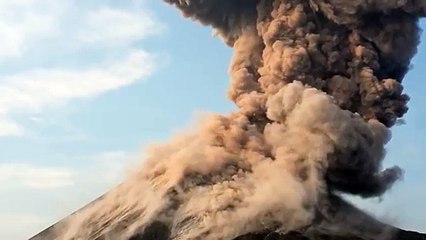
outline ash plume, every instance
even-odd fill
[[[73,240],[96,239],[127,239],[156,222],[162,222],[168,230],[167,239],[180,240],[186,239],[229,240],[248,233],[269,230],[284,233],[294,231],[307,232],[311,229],[324,227],[330,222],[338,223],[339,229],[360,227],[346,217],[352,211],[350,207],[339,208],[338,214],[333,214],[333,206],[344,204],[338,194],[346,193],[367,197],[381,196],[403,175],[399,167],[383,169],[382,164],[385,154],[385,146],[391,136],[390,127],[407,112],[408,97],[403,91],[402,81],[410,66],[410,61],[416,52],[419,41],[418,19],[426,14],[426,0],[190,0],[164,0],[180,9],[185,16],[214,28],[217,33],[235,52],[230,68],[231,84],[228,95],[240,109],[227,116],[213,114],[202,121],[196,131],[180,135],[168,143],[151,148],[145,162],[126,181],[92,206],[72,217],[63,229],[57,229],[59,239]],[[364,229],[366,237],[391,236],[389,229],[373,230]]]

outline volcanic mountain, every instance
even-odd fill
[[[122,239],[224,240],[241,239],[422,239],[424,235],[403,231],[380,223],[344,201],[341,195],[348,194],[368,198],[382,196],[403,174],[398,166],[382,169],[386,145],[391,137],[391,128],[407,111],[408,95],[404,92],[402,81],[409,68],[412,57],[416,54],[419,41],[419,18],[426,16],[426,0],[164,0],[180,10],[184,16],[213,28],[217,36],[234,49],[234,56],[229,69],[231,81],[228,96],[239,109],[228,115],[212,114],[202,120],[195,131],[182,134],[167,143],[150,148],[143,164],[120,185],[92,204],[66,219],[37,239],[79,240]],[[176,79],[184,84],[186,79]]]

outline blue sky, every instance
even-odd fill
[[[200,112],[228,112],[235,107],[226,97],[228,64],[232,55],[232,50],[213,37],[211,30],[182,18],[176,10],[160,1],[136,0],[110,1],[54,0],[5,0],[0,2],[0,114],[0,230],[0,239],[19,240],[26,238],[70,213],[117,184],[125,175],[126,170],[143,160],[143,148],[148,144],[167,140],[176,132],[188,127]],[[406,170],[406,178],[381,200],[354,201],[383,220],[404,227],[426,231],[426,210],[424,206],[426,174],[426,162],[423,154],[426,137],[426,129],[422,120],[426,118],[425,101],[426,82],[421,79],[426,72],[426,45],[422,44],[419,53],[413,61],[413,69],[405,80],[405,89],[411,95],[410,111],[405,118],[407,124],[395,127],[392,141],[388,146],[386,165],[398,164]]]

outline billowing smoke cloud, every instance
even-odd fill
[[[224,41],[236,50],[230,69],[231,81],[229,96],[240,110],[228,116],[212,115],[203,120],[198,130],[178,137],[169,143],[151,148],[145,163],[122,184],[96,203],[73,217],[58,239],[126,239],[143,230],[153,222],[162,222],[167,228],[171,239],[232,239],[250,232],[261,232],[266,229],[282,232],[303,231],[318,224],[322,218],[330,220],[329,207],[341,192],[367,197],[381,196],[403,173],[398,167],[382,170],[382,163],[385,153],[384,145],[390,140],[390,127],[406,113],[409,97],[404,94],[401,82],[408,69],[419,40],[418,18],[426,14],[426,1],[418,0],[164,0],[182,10],[184,15],[214,28]],[[343,219],[344,211],[335,218]]]

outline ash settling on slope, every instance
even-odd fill
[[[345,193],[366,197],[381,197],[403,174],[398,166],[382,170],[385,147],[391,136],[390,127],[407,112],[408,97],[403,91],[402,81],[416,52],[419,41],[418,19],[426,14],[426,0],[178,0],[164,0],[181,10],[184,16],[213,27],[218,35],[235,51],[230,68],[231,84],[228,94],[240,110],[226,116],[213,114],[201,121],[197,131],[178,136],[170,142],[151,148],[146,161],[122,184],[96,203],[71,217],[62,227],[56,229],[56,239],[73,240],[102,239],[127,239],[148,229],[154,223],[165,226],[166,238],[176,240],[192,239],[229,240],[251,233],[271,232],[308,234],[317,231],[331,231],[338,235],[353,234],[364,239],[395,239],[396,229],[381,224],[343,201],[338,195]]]

